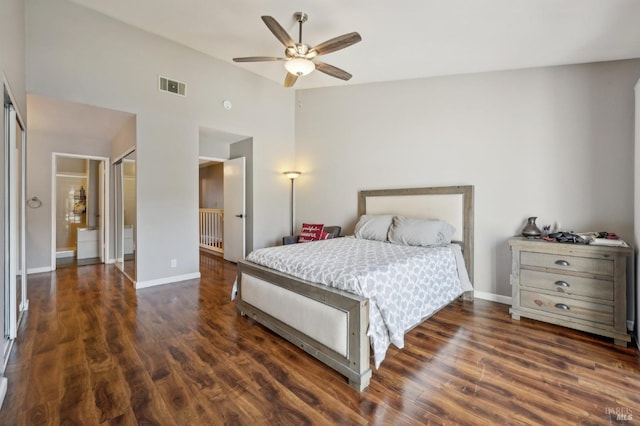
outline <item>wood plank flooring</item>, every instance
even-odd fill
[[[531,320],[511,321],[507,306],[481,300],[470,302],[456,301],[407,334],[405,349],[390,348],[380,370],[374,371],[370,387],[361,394],[348,386],[344,378],[251,320],[239,316],[229,298],[236,267],[215,256],[201,254],[201,279],[135,291],[113,265],[84,266],[29,276],[30,309],[26,314],[4,375],[9,378],[9,392],[0,413],[0,425],[73,424],[169,425],[262,424],[274,425],[335,424],[487,424],[640,424],[640,361],[637,349],[616,347],[611,340]]]

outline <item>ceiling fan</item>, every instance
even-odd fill
[[[316,69],[330,76],[344,80],[349,80],[353,75],[337,67],[316,60],[315,58],[347,47],[361,41],[361,36],[356,32],[348,33],[331,39],[312,47],[302,43],[302,24],[308,20],[308,14],[301,12],[296,12],[294,16],[299,24],[299,40],[297,44],[276,20],[270,16],[261,17],[268,28],[285,47],[285,57],[247,57],[233,58],[234,62],[286,61],[284,65],[287,72],[284,83],[284,87],[292,87],[295,83],[299,76],[307,75]]]

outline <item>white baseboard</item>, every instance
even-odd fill
[[[5,397],[7,393],[8,383],[8,381],[6,377],[0,377],[0,410],[2,407],[2,405]]]
[[[499,303],[508,305],[512,305],[512,299],[511,297],[499,295],[491,293],[474,290],[474,297],[485,300],[493,301]]]
[[[163,278],[159,279],[144,281],[136,281],[135,286],[136,289],[140,289],[154,286],[161,285],[183,281],[188,280],[195,279],[199,279],[201,276],[200,272],[196,272],[196,273],[180,275]]]
[[[27,270],[27,274],[33,274],[37,273],[50,272],[54,270],[50,267],[40,267],[38,268],[28,268]]]
[[[65,250],[61,251],[57,251],[56,254],[56,258],[63,258],[74,257],[75,255],[75,250]]]

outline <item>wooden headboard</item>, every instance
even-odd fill
[[[462,245],[463,254],[470,281],[473,282],[474,218],[474,187],[470,185],[464,186],[430,187],[419,188],[366,190],[360,191],[358,197],[358,217],[364,214],[374,215],[379,214],[393,214],[425,219],[435,219],[444,220],[456,228],[453,238]]]

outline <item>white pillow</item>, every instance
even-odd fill
[[[389,229],[388,238],[391,243],[404,245],[419,246],[441,246],[449,244],[456,229],[449,224],[441,220],[423,219],[419,219],[402,216],[395,216]]]
[[[393,215],[362,215],[355,227],[354,235],[356,238],[381,241],[387,241],[388,239],[387,235],[393,219]]]

